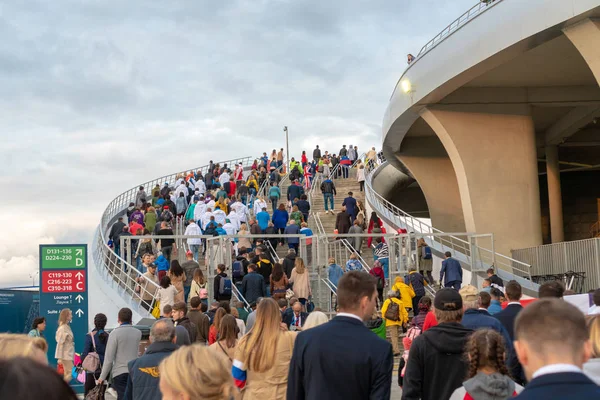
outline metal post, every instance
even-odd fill
[[[291,173],[290,172],[289,150],[289,146],[288,127],[286,126],[284,126],[283,130],[284,130],[286,137],[286,156],[287,174]]]

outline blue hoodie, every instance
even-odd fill
[[[170,267],[169,261],[161,254],[155,261],[155,265],[157,266],[157,270],[160,271],[168,271]]]
[[[331,282],[337,287],[338,283],[344,272],[340,266],[336,264],[331,264],[328,268],[328,277]]]

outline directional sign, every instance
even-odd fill
[[[85,337],[88,331],[88,297],[87,244],[79,245],[40,245],[40,277],[41,281],[40,302],[40,316],[46,317],[47,325],[44,335],[48,343],[48,360],[52,365],[56,365],[55,352],[56,347],[55,334],[58,327],[58,320],[61,310],[67,308],[71,310],[72,314],[71,328],[75,339],[75,351],[80,354],[83,350]]]

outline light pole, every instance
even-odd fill
[[[289,152],[289,144],[288,131],[288,127],[286,126],[284,126],[283,131],[285,132],[286,138],[286,164],[287,166],[286,173],[290,174],[289,167],[290,169]]]

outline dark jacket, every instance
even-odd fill
[[[291,278],[292,269],[294,268],[295,264],[296,254],[287,254],[283,260],[282,266],[285,273],[289,280],[290,277]]]
[[[322,193],[332,193],[335,195],[337,195],[336,189],[334,184],[328,177],[326,180],[321,183],[320,189]]]
[[[300,199],[300,197],[304,192],[302,186],[294,184],[293,184],[288,187],[287,192],[287,200],[292,201],[296,198]]]
[[[256,301],[260,297],[265,297],[265,283],[264,279],[262,275],[255,272],[251,272],[243,277],[241,291],[242,295],[246,300],[250,304]]]
[[[513,399],[518,400],[560,399],[578,400],[600,399],[600,388],[590,379],[582,373],[572,372],[564,372],[562,373],[546,374],[533,379],[529,383],[521,393]]]
[[[440,274],[440,282],[442,282],[442,277],[444,284],[448,284],[450,282],[457,281],[462,282],[462,267],[459,261],[451,257],[442,262],[442,268]]]
[[[187,316],[191,322],[195,325],[197,330],[196,335],[196,342],[198,342],[206,344],[208,341],[208,335],[210,324],[209,317],[205,314],[198,310],[191,309],[187,314]]]
[[[222,273],[216,275],[214,279],[214,284],[213,289],[214,293],[214,297],[216,301],[229,300],[231,300],[231,295],[227,296],[221,295],[219,293],[220,284],[220,280],[223,278],[227,278],[228,277],[226,273],[222,271]],[[233,286],[233,281],[232,284]]]
[[[497,319],[493,317],[486,311],[471,309],[467,309],[464,313],[461,323],[464,327],[474,330],[483,329],[487,328],[492,329],[501,334],[504,340],[507,353],[506,363],[512,375],[517,383],[523,383],[524,376],[513,346],[513,341],[505,328]]]
[[[289,235],[296,235],[300,233],[300,227],[296,224],[290,224],[285,228],[284,233],[284,234]],[[287,239],[287,243],[290,244],[299,244],[300,239],[297,237],[290,237],[288,238]]]
[[[197,334],[198,328],[187,316],[175,321],[174,320],[175,325],[184,327],[188,332],[190,338],[190,342],[192,343],[196,342],[197,338]]]
[[[179,346],[170,342],[157,342],[150,345],[142,356],[128,363],[128,368],[129,372],[126,393],[124,398],[127,400],[159,400],[163,398],[159,389],[159,380],[158,367],[161,361],[173,353]]]
[[[393,362],[392,346],[388,342],[375,335],[360,321],[351,317],[338,316],[327,323],[302,332],[297,336],[289,369],[287,392],[287,399],[325,399],[329,400],[370,399],[390,399]]]
[[[335,229],[337,229],[340,234],[344,233],[348,233],[349,230],[351,225],[350,216],[347,212],[343,211],[341,211],[336,215]]]
[[[358,211],[357,206],[357,202],[355,198],[349,196],[343,200],[342,206],[345,206],[347,211],[349,215],[354,216],[356,216]]]
[[[298,210],[304,215],[308,215],[310,210],[310,204],[308,201],[304,200],[300,200],[295,204],[298,206]]]
[[[321,150],[317,148],[316,147],[313,151],[313,159],[320,159],[321,157]]]
[[[493,315],[492,318],[497,319],[505,329],[509,337],[509,341],[512,343],[515,337],[514,332],[514,326],[516,318],[523,308],[520,304],[509,304],[505,309]],[[522,384],[525,382],[525,374],[521,364],[519,362],[517,358],[510,366],[511,374],[517,383]]]
[[[120,221],[117,221],[111,228],[109,235],[109,239],[114,241],[116,236],[122,232],[124,227],[126,226],[126,224]]]
[[[262,257],[257,264],[258,268],[256,272],[262,276],[265,284],[268,285],[270,282],[270,277],[272,273],[273,265],[270,260],[263,255]]]
[[[492,284],[495,284],[501,287],[504,287],[503,280],[495,274],[489,277],[489,278]]]
[[[405,283],[413,288],[416,296],[424,296],[425,294],[424,283],[424,279],[423,275],[417,272],[413,272],[405,277]]]
[[[403,381],[403,388],[402,399],[412,399],[433,400],[448,399],[456,388],[461,387],[467,373],[468,365],[463,355],[466,342],[473,331],[457,323],[442,323],[428,330],[414,339],[411,346],[407,365]]]
[[[282,317],[282,322],[284,322],[288,327],[288,329],[294,320],[294,314],[293,309],[290,313],[285,313]],[[308,318],[308,313],[304,312],[300,312],[300,324],[302,328],[306,322],[306,318]]]
[[[102,342],[100,338],[100,332],[93,330],[96,349],[95,351],[90,334],[86,335],[84,343],[84,349],[81,355],[82,362],[89,353],[96,351],[99,357],[101,365],[104,363],[104,357],[106,349],[107,340],[108,334],[102,330],[102,333],[106,334],[106,341]]]

